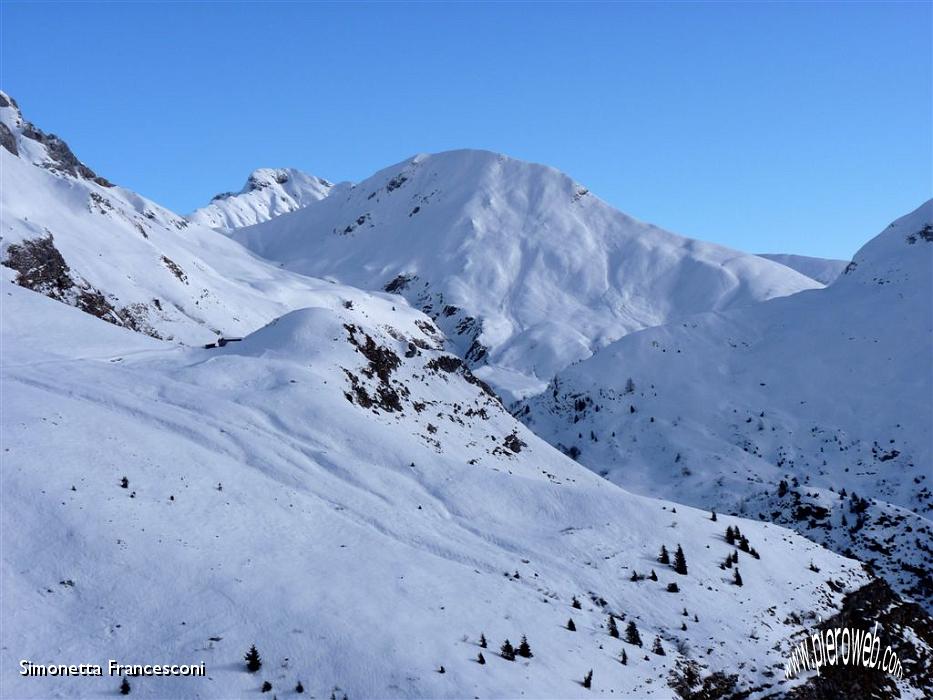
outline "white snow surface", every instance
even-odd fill
[[[847,266],[849,261],[792,254],[758,254],[762,257],[785,265],[825,285],[830,284],[841,275]]]
[[[268,680],[279,697],[289,697],[299,679],[313,697],[396,697],[591,697],[578,681],[592,667],[597,694],[671,698],[665,679],[684,654],[699,661],[704,673],[722,669],[739,674],[739,687],[786,687],[777,668],[802,627],[793,616],[831,615],[842,597],[826,581],[851,590],[868,580],[859,566],[777,526],[722,516],[714,523],[706,512],[629,494],[563,456],[519,424],[460,370],[431,369],[440,338],[428,319],[391,298],[326,296],[219,350],[187,349],[126,331],[16,286],[7,284],[2,297],[3,394],[2,647],[4,698],[88,697],[114,693],[119,678],[23,677],[14,672],[22,658],[37,663],[206,662],[209,678],[130,678],[134,697],[243,697]],[[740,557],[744,586],[736,587],[718,564],[731,549],[721,535],[728,524],[739,525],[762,558]],[[401,410],[365,408],[354,398],[349,371],[371,397],[387,386],[400,395]],[[608,612],[637,622],[643,649],[607,636]],[[359,348],[386,348],[400,358],[384,385]],[[682,577],[654,559],[661,544],[684,547],[690,572]],[[508,663],[495,653],[504,638],[516,642],[525,634],[535,657]],[[246,673],[240,657],[255,642],[265,662],[259,674]],[[633,569],[661,580],[628,581]],[[667,656],[648,651],[659,635]],[[512,435],[525,444],[517,453],[508,446]],[[572,616],[578,632],[563,629]],[[483,632],[491,648],[476,645]],[[616,660],[625,648],[629,665]]]
[[[50,237],[69,268],[73,286],[62,293],[54,292],[64,302],[79,305],[79,294],[100,293],[113,308],[106,320],[164,338],[188,344],[202,344],[216,340],[217,336],[240,337],[288,311],[307,305],[317,292],[331,284],[291,273],[258,258],[230,239],[202,225],[192,223],[132,191],[117,186],[105,187],[89,179],[62,174],[43,143],[22,134],[27,125],[15,104],[0,108],[0,122],[10,130],[17,144],[18,156],[0,147],[0,210],[2,214],[0,258],[6,260],[11,246]],[[15,279],[15,272],[3,266],[3,280]]]
[[[351,188],[264,223],[234,231],[231,235],[255,252],[296,272],[328,278],[369,290],[394,289],[436,320],[477,373],[511,399],[541,391],[554,373],[628,333],[701,311],[726,309],[822,286],[788,267],[757,256],[681,237],[619,213],[558,170],[484,151],[462,150],[416,157],[383,170]]]
[[[587,360],[560,372],[547,391],[516,409],[528,426],[596,471],[634,491],[792,524],[813,539],[873,562],[895,588],[930,605],[933,533],[931,484],[933,397],[933,203],[929,202],[896,221],[859,251],[846,272],[829,287],[740,309],[713,312],[628,335]],[[852,508],[851,493],[872,500],[864,522]],[[815,518],[799,506],[808,502],[829,510],[827,515]],[[782,478],[793,486],[783,499],[776,496]]]
[[[335,190],[339,191],[348,185],[335,185],[326,180],[293,168],[262,168],[252,171],[240,193],[225,193],[215,196],[207,206],[198,209],[187,217],[189,221],[225,232],[263,222],[279,215],[294,211],[326,197]]]

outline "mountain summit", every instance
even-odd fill
[[[233,231],[232,236],[260,255],[306,275],[322,276],[363,288],[398,293],[431,316],[452,339],[457,350],[479,374],[507,396],[518,397],[539,392],[554,373],[628,333],[702,311],[735,307],[820,286],[817,282],[775,262],[719,246],[685,238],[635,220],[613,208],[566,175],[554,169],[485,151],[463,150],[415,157],[383,170],[353,187],[261,224]]]
[[[327,197],[336,187],[328,181],[292,168],[273,169],[262,168],[252,171],[240,193],[222,193],[215,196],[210,204],[190,214],[187,220],[225,232],[263,222],[280,215],[291,212]]]

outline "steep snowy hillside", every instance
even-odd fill
[[[32,663],[206,663],[208,678],[132,677],[131,692],[142,697],[245,697],[267,684],[277,697],[292,697],[299,682],[309,697],[393,697],[672,697],[672,687],[737,689],[761,698],[794,686],[815,694],[816,684],[853,683],[809,674],[789,685],[782,677],[785,654],[819,615],[826,621],[843,605],[849,615],[867,601],[886,610],[881,623],[905,664],[901,698],[929,695],[930,641],[920,640],[930,620],[873,585],[845,596],[868,580],[859,567],[781,528],[627,494],[563,456],[511,418],[457,358],[441,352],[442,336],[427,317],[383,297],[322,295],[312,308],[292,312],[241,341],[213,350],[182,348],[128,332],[13,285],[6,286],[2,319],[3,369],[2,645],[0,651],[4,697],[78,697],[114,694],[120,678],[24,677],[11,672],[24,659]],[[726,526],[738,526],[760,556],[738,553],[738,565],[721,565],[733,548],[722,539]],[[656,560],[661,545],[686,553],[686,575]],[[507,638],[516,646],[525,634],[533,656],[508,661],[497,651]],[[264,663],[256,674],[247,673],[242,654],[255,642]],[[881,672],[870,674],[880,692],[894,692],[894,682]],[[643,646],[624,640],[633,622]],[[623,639],[609,635],[612,614]],[[580,683],[592,668],[592,689]]]
[[[930,605],[933,601],[933,537],[931,484],[933,397],[933,204],[929,201],[866,244],[840,278],[830,287],[738,310],[710,313],[629,335],[589,359],[559,374],[547,392],[515,410],[530,427],[594,470],[631,489],[790,525],[810,538],[869,562],[900,590]]]
[[[541,391],[554,373],[629,332],[702,311],[728,308],[821,286],[814,281],[776,263],[711,244],[686,239],[632,219],[605,204],[567,176],[551,168],[480,151],[455,151],[417,157],[386,169],[350,189],[260,225],[237,230],[232,236],[259,254],[302,273],[326,277],[361,288],[397,292],[431,316],[452,339],[473,370],[507,396],[518,397]]]
[[[16,103],[0,92],[0,208],[3,214],[0,235],[0,263],[4,281],[12,281],[111,322],[154,336],[197,344],[214,341],[218,335],[239,336],[294,308],[306,305],[316,290],[330,285],[289,273],[261,260],[214,230],[191,223],[131,191],[115,186],[78,161],[65,142],[24,120]]]
[[[848,265],[848,261],[789,254],[760,254],[761,257],[777,262],[793,269],[825,285],[830,284],[841,275]]]
[[[326,197],[335,190],[335,185],[325,180],[295,169],[263,169],[254,170],[239,193],[224,193],[216,195],[208,205],[197,210],[187,217],[189,221],[225,232],[263,222],[279,215],[294,211]],[[349,186],[345,184],[336,186],[337,191]]]

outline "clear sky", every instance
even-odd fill
[[[293,166],[332,180],[357,180],[415,153],[466,147],[484,148],[559,167],[621,210],[676,232],[757,252],[787,252],[847,258],[868,238],[933,194],[933,20],[930,3],[572,3],[406,4],[265,2],[61,3],[0,1],[0,86],[17,98],[28,119],[66,139],[79,157],[107,177],[185,214],[222,190],[238,190],[254,167]]]

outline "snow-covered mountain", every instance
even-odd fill
[[[841,275],[850,261],[814,257],[791,254],[760,254],[761,257],[783,264],[825,285],[830,284]]]
[[[920,679],[931,658],[922,615],[871,584],[860,566],[778,527],[632,495],[569,460],[514,420],[459,361],[441,350],[442,335],[428,318],[387,296],[322,296],[312,307],[290,313],[237,343],[213,350],[182,348],[118,328],[13,285],[6,286],[2,319],[3,366],[2,661],[5,697],[79,697],[114,693],[120,678],[25,677],[9,671],[29,662],[205,662],[208,678],[130,678],[132,692],[143,697],[242,697],[268,682],[278,697],[291,697],[299,682],[312,697],[498,697],[673,697],[673,688],[713,687],[760,698],[801,686],[809,693],[828,679],[783,680],[784,657],[808,626],[868,598],[906,663],[901,697],[922,697],[929,690]],[[738,526],[759,556],[740,553],[737,565],[720,566],[733,549],[722,539],[726,526]],[[507,661],[497,651],[507,638],[514,646],[526,635],[533,657]],[[687,575],[657,561],[660,545],[686,553]],[[254,676],[240,659],[256,643],[264,663]],[[629,622],[634,622],[643,646],[624,641]],[[888,693],[895,683],[879,672],[871,677]],[[614,614],[622,639],[609,635],[609,617]],[[592,690],[580,683],[592,668]]]
[[[933,407],[933,365],[930,360],[933,334],[933,203],[929,202],[895,222],[861,249],[843,275],[829,287],[741,309],[708,313],[627,336],[585,361],[558,374],[548,391],[517,409],[527,425],[593,469],[632,490],[791,525],[810,538],[868,561],[898,588],[928,605],[933,601],[933,538],[931,482]]]
[[[263,222],[282,214],[294,211],[326,197],[335,190],[339,191],[348,185],[335,185],[323,179],[292,168],[274,169],[263,168],[252,171],[240,193],[227,192],[216,195],[208,205],[197,210],[187,217],[189,221],[225,232]]]
[[[878,297],[864,315],[885,313],[879,333],[897,326],[889,304],[909,291],[926,258],[906,262],[895,237],[868,245],[846,278],[827,289],[746,307],[750,302],[818,285],[775,263],[685,239],[630,221],[549,169],[475,152],[419,158],[397,170],[369,197],[371,216],[320,241],[336,272],[375,292],[278,269],[218,231],[188,220],[104,179],[78,160],[63,141],[26,122],[15,103],[0,92],[0,174],[3,290],[0,296],[0,419],[2,475],[0,482],[0,698],[85,697],[116,694],[120,677],[22,676],[22,664],[205,663],[207,678],[130,677],[131,693],[143,697],[240,697],[270,689],[274,697],[351,697],[749,697],[850,697],[857,693],[918,698],[933,695],[933,624],[923,608],[903,599],[859,565],[782,527],[630,493],[570,459],[514,419],[469,364],[507,378],[506,350],[537,352],[556,368],[625,332],[705,308],[730,309],[711,318],[741,317],[852,286],[851,296]],[[785,681],[786,654],[815,626],[877,623],[905,666],[903,679],[839,667]],[[312,266],[313,250],[289,221],[335,218],[364,195],[360,186],[334,187],[326,198],[233,235],[246,239],[302,243],[295,270]],[[911,436],[876,457],[913,475],[909,454],[920,454]],[[924,409],[894,369],[880,377],[918,411],[904,433],[923,425]],[[908,245],[923,250],[931,234],[911,220],[895,229]],[[450,212],[420,219],[438,227],[400,228],[379,223],[428,214],[448,202]],[[498,649],[527,636],[531,654],[508,661]],[[621,344],[672,326],[628,334],[576,368],[599,361]],[[686,571],[657,560],[661,546],[684,554]],[[516,361],[515,383],[528,385],[539,365]],[[472,291],[478,298],[473,322],[453,302]],[[241,658],[256,643],[264,664],[252,675]],[[481,351],[490,338],[506,339],[489,349],[500,365],[483,367]],[[887,506],[852,498],[856,518]],[[536,321],[540,338],[500,324]],[[739,527],[747,545],[726,542],[726,527]],[[579,312],[580,344],[566,350],[574,321]],[[553,302],[553,334],[540,330]],[[430,308],[437,321],[408,304],[406,297]],[[586,271],[586,253],[607,279]],[[452,354],[470,341],[470,362]],[[631,622],[642,643],[626,638]],[[912,487],[890,486],[906,498]]]
[[[431,316],[453,340],[459,355],[505,396],[516,397],[542,390],[555,372],[632,331],[707,310],[729,308],[821,286],[813,280],[770,260],[678,236],[635,220],[615,210],[558,170],[483,151],[455,151],[417,157],[383,170],[351,188],[262,224],[233,231],[233,237],[254,251],[297,272],[332,279],[365,289],[397,292]]]
[[[241,336],[290,310],[306,305],[314,292],[329,284],[292,274],[249,253],[243,247],[207,227],[192,223],[132,191],[111,184],[77,159],[62,139],[41,130],[24,119],[15,101],[0,92],[0,147],[2,229],[0,233],[0,261],[3,278],[77,307],[110,322],[154,336],[192,344],[211,342],[219,335]]]

